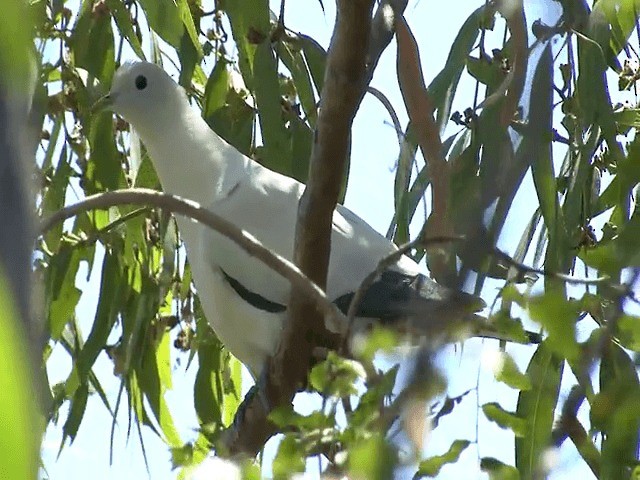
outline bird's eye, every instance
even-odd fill
[[[147,84],[147,78],[143,75],[138,75],[135,79],[135,85],[138,90],[143,90],[146,88]]]

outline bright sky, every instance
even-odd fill
[[[506,409],[515,410],[517,392],[495,381],[488,368],[480,367],[481,359],[497,349],[497,343],[478,341],[465,342],[464,349],[450,347],[441,356],[441,363],[449,381],[448,395],[455,396],[479,384],[478,392],[468,395],[452,415],[443,419],[427,442],[426,455],[444,453],[454,439],[478,439],[478,446],[472,445],[463,453],[460,463],[443,468],[439,479],[487,478],[478,472],[479,457],[491,456],[513,465],[513,436],[476,414],[477,405],[496,400]],[[74,445],[65,449],[56,460],[67,409],[62,409],[60,426],[48,429],[43,449],[44,464],[51,478],[81,479],[146,478],[147,474],[135,428],[127,444],[127,406],[123,403],[115,432],[113,465],[109,465],[109,432],[112,419],[98,398],[94,396],[89,398],[86,414]],[[356,118],[353,133],[352,166],[346,205],[382,233],[386,231],[393,213],[393,194],[394,168],[398,152],[397,137],[386,110],[372,96],[367,96]],[[485,0],[459,0],[447,3],[443,15],[443,2],[431,0],[411,0],[405,15],[418,41],[427,84],[444,65],[452,41],[466,17]],[[319,1],[308,0],[286,2],[286,26],[315,38],[324,46],[328,46],[335,10],[334,1],[324,0],[324,15]],[[186,356],[181,356],[174,363],[174,388],[167,396],[183,441],[195,439],[198,425],[193,407],[192,392],[196,365],[185,372]],[[395,73],[395,43],[391,43],[381,60],[372,84],[389,98],[404,126],[408,122]],[[170,457],[166,445],[147,429],[142,434],[149,463],[149,477],[155,479],[174,479],[176,474],[170,471]],[[560,451],[552,479],[581,475],[585,480],[592,477],[575,450],[570,447]],[[88,283],[82,287],[85,292],[77,311],[84,332],[88,332],[94,315],[100,275],[94,271]],[[101,355],[94,369],[114,406],[120,383],[112,374],[113,366],[105,355]],[[513,209],[519,213],[508,221],[518,234],[531,216],[533,203],[526,197],[534,192],[529,182],[526,193],[516,198]],[[50,374],[52,382],[64,380],[70,369],[70,362],[58,348],[51,363]],[[474,85],[468,78],[461,85],[453,110],[462,110],[472,104]],[[553,24],[559,10],[544,13],[540,7],[546,0],[529,0],[529,22],[540,17]],[[521,347],[508,347],[523,371],[534,349]],[[515,240],[502,238],[505,250],[512,251]],[[488,295],[494,295],[495,284],[488,284]],[[272,10],[279,11],[279,1],[272,1]],[[301,408],[310,408],[309,400],[303,400]],[[273,455],[273,440],[266,456]],[[498,31],[502,32],[503,25],[498,23]],[[86,277],[86,270],[78,278]]]

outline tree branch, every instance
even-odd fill
[[[265,247],[251,235],[230,222],[202,207],[198,203],[176,196],[149,189],[135,188],[102,193],[90,196],[75,204],[67,206],[41,221],[38,233],[43,234],[59,222],[76,215],[94,209],[104,209],[123,204],[138,205],[150,205],[168,210],[176,214],[180,214],[196,220],[230,239],[246,252],[256,258],[291,282],[295,289],[325,315],[330,322],[338,328],[346,323],[346,319],[333,303],[329,301],[323,291],[315,284],[294,264],[285,258],[273,252]]]
[[[320,107],[310,164],[309,180],[299,205],[295,242],[295,263],[318,285],[324,288],[326,283],[331,245],[332,220],[347,162],[352,122],[366,90],[369,78],[367,67],[373,0],[338,0],[336,22],[328,54]],[[291,292],[288,321],[283,332],[281,342],[275,355],[270,361],[264,392],[270,407],[290,403],[297,390],[305,383],[313,348],[325,330],[323,317],[309,300],[294,287]],[[244,452],[254,455],[277,429],[268,420],[264,402],[256,401],[259,396],[254,396],[243,409],[242,418],[238,418],[226,440],[230,455]]]

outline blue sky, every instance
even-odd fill
[[[468,447],[458,464],[445,467],[439,478],[485,478],[478,470],[479,457],[491,456],[513,464],[513,436],[485,420],[476,407],[490,401],[498,401],[505,408],[514,410],[518,393],[495,381],[490,368],[491,352],[497,351],[497,342],[473,340],[461,345],[449,347],[440,356],[440,362],[449,382],[448,395],[454,396],[478,385],[478,390],[468,395],[451,416],[445,418],[428,439],[426,455],[444,453],[454,439],[478,439],[478,444]],[[127,424],[126,403],[121,409],[115,434],[113,464],[109,466],[109,435],[112,419],[98,398],[89,398],[86,415],[75,442],[56,459],[66,410],[62,410],[60,426],[48,429],[43,448],[44,464],[51,478],[80,479],[143,478],[147,475],[136,431],[127,442]],[[398,153],[397,137],[386,110],[372,96],[366,96],[354,123],[351,174],[345,204],[383,234],[386,230],[393,213],[393,194],[394,168]],[[449,47],[463,22],[485,0],[461,0],[446,3],[447,12],[443,14],[443,2],[411,0],[405,14],[419,45],[427,84],[444,65]],[[324,0],[324,14],[318,1],[299,0],[286,3],[286,23],[288,27],[313,37],[326,47],[329,43],[335,12],[334,2]],[[185,372],[186,356],[176,356],[173,375],[174,387],[167,395],[178,427],[184,441],[195,439],[198,425],[193,408],[192,389],[196,369],[195,365]],[[395,43],[392,43],[381,59],[372,84],[387,96],[397,111],[401,125],[406,125],[407,118],[395,75]],[[174,479],[177,473],[170,471],[169,455],[166,445],[149,430],[142,431],[149,464],[149,477],[155,479]],[[527,179],[527,187],[516,199],[507,227],[516,233],[515,240],[509,236],[501,239],[501,245],[507,252],[512,251],[521,230],[533,211],[531,182]],[[83,284],[84,271],[79,274],[79,284],[85,293],[76,313],[86,333],[94,316],[100,273],[94,271],[88,283]],[[591,478],[575,450],[569,447],[559,451],[557,468],[552,478],[581,475],[586,479]],[[121,383],[112,373],[113,367],[106,355],[101,355],[95,369],[113,404]],[[49,369],[52,382],[64,380],[70,369],[70,362],[58,348],[54,353]],[[463,110],[472,103],[475,84],[467,77],[461,84],[454,110]],[[530,21],[541,16],[552,23],[559,9],[545,12],[539,9],[545,0],[530,0],[529,7]],[[523,371],[534,349],[519,346],[508,346]],[[498,283],[492,283],[485,290],[489,302],[496,295]],[[304,410],[314,404],[307,398],[297,402]],[[265,457],[273,454],[275,442],[271,441]],[[271,2],[273,11],[279,11],[279,2]],[[497,31],[502,32],[503,25],[498,23]]]

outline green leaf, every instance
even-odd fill
[[[442,403],[442,407],[438,411],[432,418],[432,429],[437,428],[441,419],[446,416],[453,412],[454,408],[473,390],[470,389],[455,397],[446,397]]]
[[[467,440],[455,440],[452,444],[447,452],[441,455],[431,457],[420,462],[417,473],[414,478],[421,476],[435,477],[440,471],[440,470],[445,464],[457,462],[462,452],[469,446],[471,442]]]
[[[71,401],[71,406],[68,417],[63,427],[63,437],[61,441],[60,450],[62,448],[67,438],[70,438],[72,444],[76,436],[86,409],[86,405],[88,397],[88,384],[83,383],[76,390]]]
[[[209,77],[205,88],[205,92],[203,101],[202,112],[203,118],[208,118],[221,108],[225,106],[230,84],[230,77],[226,61],[220,58],[216,63]]]
[[[280,86],[278,78],[277,63],[269,41],[264,41],[256,47],[254,62],[255,96],[259,114],[260,128],[264,145],[261,154],[261,163],[277,172],[291,176],[291,151],[289,147],[288,135],[284,123],[281,102]]]
[[[32,74],[30,62],[32,58],[31,49],[33,42],[33,26],[32,9],[27,8],[28,2],[5,2],[0,19],[0,58],[0,83],[4,83],[19,91],[28,89],[30,82],[26,81]]]
[[[588,23],[583,35],[578,36],[578,66],[577,93],[582,115],[582,121],[586,124],[594,123],[600,126],[604,137],[612,154],[619,158],[625,157],[616,138],[617,133],[609,91],[605,74],[607,69],[607,57],[611,36],[609,24],[602,10],[594,9],[588,19]]]
[[[140,40],[134,30],[131,15],[125,5],[125,3],[119,0],[106,0],[106,4],[111,12],[112,15],[119,30],[120,35],[126,39],[135,53],[140,58],[144,60],[146,58],[142,49]]]
[[[305,469],[305,456],[301,444],[292,436],[285,436],[278,447],[277,453],[273,461],[273,466],[272,466],[274,478],[289,478],[294,473],[302,473]]]
[[[326,395],[334,395],[342,397],[348,395],[356,394],[357,390],[354,384],[357,380],[366,378],[366,373],[361,364],[353,360],[345,359],[340,357],[334,352],[329,352],[327,359],[313,367],[309,376],[309,380],[312,387],[316,390]]]
[[[449,120],[452,104],[461,75],[466,65],[468,55],[475,46],[476,40],[480,32],[480,28],[487,9],[483,6],[474,11],[467,19],[461,28],[452,44],[447,60],[443,69],[434,79],[428,87],[428,91],[431,97],[437,102],[434,106],[437,111],[436,121],[442,133]]]
[[[75,367],[80,385],[86,383],[90,371],[98,356],[102,352],[116,320],[124,298],[124,290],[126,282],[122,275],[119,255],[111,253],[107,251],[104,256],[98,306],[91,331],[79,355]],[[72,393],[74,385],[68,381],[67,391]]]
[[[594,248],[590,249],[583,249],[580,256],[588,265],[606,273],[611,274],[623,267],[636,267],[640,266],[640,244],[637,240],[640,236],[640,214],[635,214],[631,218],[623,227],[619,229],[618,235],[609,241],[602,242]]]
[[[521,318],[513,318],[505,311],[501,310],[490,316],[490,324],[493,325],[498,332],[515,342],[522,343],[529,343],[529,337],[522,324]]]
[[[523,391],[519,395],[516,413],[520,418],[525,419],[526,426],[525,435],[515,439],[516,466],[522,478],[534,478],[539,467],[539,461],[551,443],[551,434],[553,426],[554,414],[558,398],[564,362],[553,353],[546,340],[539,345],[530,362],[526,372],[532,384],[532,389]]]
[[[251,92],[258,88],[253,74],[256,45],[264,42],[270,35],[270,13],[268,0],[238,0],[225,3],[225,9],[229,17],[234,42],[238,50],[238,64],[245,83]]]
[[[295,45],[290,42],[279,42],[277,45],[277,52],[280,58],[290,72],[296,88],[296,92],[300,100],[300,103],[308,121],[313,127],[317,116],[316,100],[313,89],[312,80],[303,55],[300,49]]]
[[[313,138],[313,132],[309,126],[296,115],[292,115],[289,122],[290,126],[292,161],[292,165],[291,176],[302,183],[306,183],[309,171],[309,163],[312,150]],[[344,197],[341,197],[338,202],[343,202]]]
[[[580,350],[576,338],[575,325],[580,312],[580,306],[578,302],[566,299],[560,294],[553,291],[529,299],[526,306],[531,318],[542,325],[549,334],[546,344],[555,353],[571,361],[577,360]]]
[[[198,33],[191,14],[188,0],[176,0],[177,5],[179,12],[179,14],[185,29],[199,58],[203,57],[203,50],[198,37]]]
[[[615,343],[611,342],[604,349],[600,369],[600,391],[592,403],[591,417],[592,425],[603,432],[601,467],[601,478],[628,478],[628,469],[637,463],[636,454],[639,439],[640,417],[640,385],[636,368],[633,361],[625,351]]]
[[[497,424],[502,428],[512,430],[516,437],[524,437],[527,432],[527,424],[526,420],[511,412],[505,410],[497,403],[493,402],[482,405],[483,412],[487,418]]]
[[[171,373],[170,362],[170,342],[169,335],[164,331],[157,347],[148,344],[144,350],[138,377],[140,386],[163,433],[165,441],[172,447],[178,447],[183,445],[174,423],[173,418],[166,402],[165,395],[166,390],[171,387],[169,381]]]
[[[149,25],[162,39],[175,48],[179,48],[184,29],[182,14],[179,4],[183,4],[184,0],[175,1],[171,0],[140,0],[140,4],[145,12]]]
[[[223,416],[223,422],[225,426],[231,425],[235,417],[235,415],[240,405],[241,399],[242,373],[242,363],[234,357],[229,354],[228,367],[228,377],[224,383],[225,386]]]
[[[501,361],[499,367],[495,373],[496,380],[500,381],[517,390],[531,390],[531,382],[526,374],[521,373],[512,357],[507,352],[501,352]]]
[[[0,358],[10,359],[11,368],[0,368],[0,409],[3,419],[0,425],[0,451],[5,452],[0,457],[0,471],[5,478],[18,479],[37,479],[38,464],[39,440],[38,436],[41,426],[35,424],[39,423],[32,384],[31,371],[27,354],[26,333],[19,321],[20,317],[10,295],[10,287],[0,266]]]
[[[49,215],[61,209],[65,205],[66,193],[70,176],[73,170],[70,165],[67,156],[66,143],[62,148],[54,174],[44,195],[41,208],[43,215]],[[43,235],[48,249],[53,252],[58,250],[62,236],[63,228],[63,222],[60,222]]]
[[[305,35],[300,35],[302,42],[302,48],[306,62],[317,92],[321,92],[324,84],[325,69],[327,53],[321,45],[312,38]]]
[[[91,194],[128,186],[121,166],[120,155],[117,150],[114,139],[113,122],[112,115],[107,111],[93,117],[91,124],[89,135],[89,140],[92,150],[92,154],[87,166],[84,182],[85,192]]]
[[[110,15],[108,7],[101,8],[92,0],[84,0],[69,42],[72,50],[75,66],[83,68],[103,83],[109,84],[115,70],[115,47]]]
[[[612,54],[617,55],[625,47],[630,35],[636,27],[636,18],[638,14],[638,2],[635,0],[600,0],[593,6],[594,10],[602,10],[611,26],[612,37],[610,45],[613,51]]]
[[[488,473],[490,480],[519,480],[521,477],[517,469],[512,466],[507,465],[492,457],[485,457],[481,459],[480,468],[482,471]]]
[[[145,153],[143,156],[135,178],[134,187],[139,188],[149,188],[157,190],[161,190],[159,180],[151,159],[149,155]]]
[[[394,467],[397,462],[397,455],[395,451],[386,440],[383,434],[379,433],[374,433],[370,437],[352,446],[349,452],[348,462],[350,477],[372,480],[385,480],[393,477],[393,471]]]
[[[411,209],[409,204],[410,196],[408,192],[418,144],[417,137],[415,133],[415,127],[409,122],[399,154],[398,158],[394,183],[394,201],[395,207],[394,222],[396,227],[393,239],[398,244],[403,244],[409,241],[409,225],[415,211]],[[424,188],[420,196],[421,199],[429,183],[424,181],[428,176],[428,168],[425,166],[421,171],[425,173],[419,176],[414,183],[413,188],[420,181]]]
[[[65,326],[74,315],[76,306],[81,296],[81,291],[75,287],[75,280],[82,256],[80,249],[76,248],[68,242],[62,242],[58,253],[51,258],[46,273],[46,297],[48,308],[47,328],[51,339],[55,340],[59,339]]]
[[[335,418],[331,415],[327,415],[318,411],[312,412],[307,415],[300,414],[294,411],[291,405],[284,405],[274,409],[269,415],[269,420],[285,431],[289,427],[294,427],[298,430],[305,431],[331,429],[335,427]]]
[[[640,128],[640,109],[632,108],[624,108],[624,109],[614,112],[613,116],[616,122],[620,126],[638,128]],[[618,130],[623,130],[619,128]]]
[[[205,116],[205,120],[212,129],[225,140],[232,145],[242,153],[248,156],[252,154],[255,112],[252,107],[248,105],[243,94],[239,93],[233,89],[229,89],[225,106]]]
[[[615,323],[616,333],[616,337],[620,342],[622,346],[636,352],[640,352],[640,317],[624,314]]]
[[[391,353],[402,342],[397,332],[389,328],[385,328],[378,325],[374,325],[373,329],[367,334],[365,343],[358,352],[358,357],[368,362],[373,361],[374,356],[381,352]]]
[[[198,337],[202,336],[206,339],[198,341],[198,369],[195,380],[194,389],[194,403],[195,409],[201,424],[212,424],[220,426],[221,423],[222,393],[218,387],[220,385],[221,355],[221,346],[214,337],[208,341],[205,335],[198,330]]]

